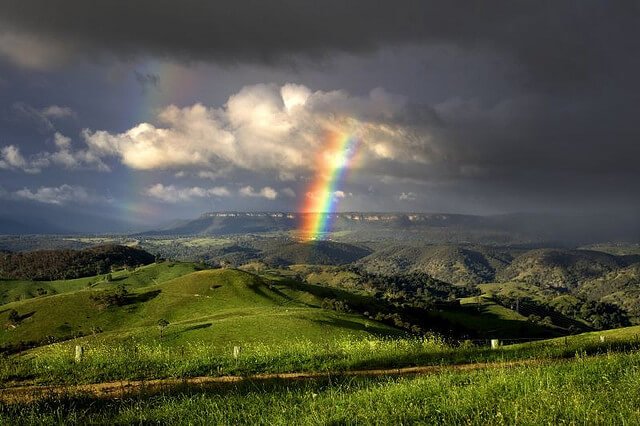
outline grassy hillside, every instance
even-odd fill
[[[128,288],[137,288],[159,283],[202,269],[203,266],[191,263],[173,262],[162,262],[139,267],[132,270],[122,269],[110,274],[110,281],[103,275],[67,280],[45,281],[19,280],[0,280],[0,305],[21,300],[83,290],[102,289],[112,288],[119,284],[124,285]]]
[[[369,339],[344,341],[338,344],[304,342],[270,346],[247,346],[237,360],[230,355],[213,356],[201,346],[196,354],[191,346],[183,352],[166,348],[113,346],[89,351],[81,364],[70,361],[73,351],[60,346],[44,348],[9,364],[0,359],[0,378],[8,385],[0,393],[0,399],[15,397],[11,403],[0,404],[0,421],[9,423],[58,422],[103,423],[159,423],[280,424],[380,423],[549,424],[636,424],[638,417],[639,326],[624,329],[504,346],[494,350],[481,347],[456,347],[432,340],[389,340]],[[111,389],[91,385],[76,389],[72,383],[93,383],[106,379],[139,377],[151,378],[161,374],[182,379],[134,384],[110,383]],[[26,377],[51,383],[67,383],[56,388],[20,389],[6,377]],[[259,371],[324,371],[328,373],[305,376],[250,376]],[[344,369],[399,367],[416,364],[424,366],[401,373],[394,369],[367,375],[363,370],[342,373]],[[217,375],[228,373],[245,375],[244,379],[228,377],[207,384],[206,378],[186,378],[202,373]]]
[[[519,314],[512,309],[497,304],[486,297],[473,297],[480,294],[476,289],[448,284],[421,273],[400,274],[390,277],[369,274],[356,268],[310,265],[293,265],[289,267],[292,275],[308,284],[308,292],[317,287],[317,292],[324,297],[346,300],[356,311],[367,312],[373,317],[377,317],[376,312],[396,312],[406,320],[418,326],[423,330],[435,332],[457,339],[546,337],[567,333],[567,329],[551,324],[534,323],[526,316]],[[278,269],[272,273],[283,275],[287,273]],[[354,295],[359,295],[362,300],[354,300]]]
[[[0,422],[56,424],[70,422],[82,424],[218,424],[222,425],[255,424],[273,425],[366,424],[459,424],[476,425],[499,424],[590,424],[599,425],[640,423],[640,395],[637,391],[640,386],[640,355],[636,353],[579,359],[573,362],[533,365],[510,368],[481,369],[476,371],[450,371],[440,374],[404,377],[358,378],[335,378],[289,382],[247,382],[212,388],[205,391],[169,392],[153,397],[134,396],[110,400],[84,396],[51,397],[41,402],[6,405],[0,407]]]
[[[176,267],[167,265],[141,270],[112,283],[101,283],[95,288],[89,288],[5,304],[0,311],[0,322],[6,325],[0,331],[0,341],[12,346],[29,341],[36,344],[90,335],[94,341],[119,341],[129,338],[135,338],[141,341],[158,341],[157,323],[162,318],[169,322],[163,337],[165,343],[178,345],[193,341],[227,345],[233,342],[276,342],[292,338],[324,339],[329,334],[334,337],[353,333],[363,335],[393,333],[393,329],[355,315],[344,314],[319,309],[321,299],[306,293],[275,285],[247,272],[226,269],[199,271],[155,284],[153,275],[166,279]],[[9,317],[12,310],[18,313],[19,320],[12,323]],[[123,289],[127,292],[119,298],[114,295]],[[189,267],[178,266],[185,273]],[[66,282],[67,286],[79,284]]]

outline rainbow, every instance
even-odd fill
[[[338,202],[345,195],[339,189],[345,177],[346,173],[353,164],[355,155],[359,144],[359,139],[352,133],[332,133],[327,136],[326,148],[319,153],[317,162],[319,169],[307,190],[300,210],[303,214],[300,235],[304,240],[320,240],[326,237],[331,228],[332,217],[336,210]]]

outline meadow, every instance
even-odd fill
[[[65,424],[129,424],[133,423],[194,424],[404,424],[521,424],[528,425],[551,424],[638,424],[640,420],[640,353],[608,353],[590,358],[578,353],[568,362],[460,372],[454,370],[424,376],[370,378],[336,377],[299,381],[244,382],[207,390],[185,389],[149,397],[137,395],[113,400],[79,395],[56,396],[35,402],[0,405],[0,421],[12,424],[48,423]]]
[[[25,316],[13,326],[0,330],[3,341],[38,340],[38,346],[0,357],[0,423],[121,424],[135,423],[214,424],[408,424],[412,423],[493,424],[633,424],[639,421],[637,389],[640,365],[640,326],[545,339],[503,339],[500,347],[492,350],[487,339],[446,339],[432,333],[412,334],[357,312],[330,310],[322,307],[326,297],[335,297],[354,305],[371,300],[370,296],[333,285],[323,286],[321,282],[301,283],[267,269],[256,274],[234,269],[206,269],[194,263],[162,262],[138,268],[114,271],[109,278],[102,276],[54,282],[4,281],[5,298],[15,299],[1,306],[0,320],[12,309]],[[457,319],[481,329],[507,324],[515,327],[526,323],[526,318],[481,296],[464,299]],[[111,294],[116,289],[127,290],[115,305],[102,306],[98,295]],[[47,295],[33,293],[34,286],[47,287]],[[46,336],[58,336],[58,342],[41,341]],[[438,315],[453,316],[457,312],[441,310]],[[76,347],[83,347],[82,357],[76,358]],[[156,392],[144,384],[157,383]],[[117,390],[107,394],[104,386]]]
[[[31,384],[70,384],[93,383],[121,380],[144,380],[164,378],[182,378],[204,376],[247,376],[264,373],[313,372],[338,374],[346,371],[424,366],[450,366],[480,363],[500,363],[523,360],[554,361],[573,358],[577,355],[595,355],[630,351],[640,349],[640,326],[531,342],[507,344],[494,351],[485,341],[448,343],[436,337],[382,337],[353,335],[319,340],[304,339],[284,340],[278,343],[249,342],[241,345],[239,354],[234,354],[234,344],[218,345],[195,341],[178,346],[160,341],[87,339],[83,341],[63,342],[35,349],[19,355],[0,358],[0,382],[7,386]],[[81,343],[85,351],[81,362],[75,361],[75,347]]]

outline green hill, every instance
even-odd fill
[[[506,268],[497,275],[498,281],[518,281],[545,286],[571,288],[577,286],[583,281],[601,276],[626,266],[631,259],[600,252],[588,250],[539,249],[530,251],[518,257]]]
[[[494,281],[497,272],[508,266],[513,259],[515,250],[499,249],[488,247],[467,247],[455,245],[430,245],[417,247],[402,245],[394,245],[377,251],[358,262],[364,269],[370,272],[391,275],[400,273],[417,271],[424,272],[438,279],[455,284],[474,284],[490,282]]]
[[[143,287],[162,282],[202,269],[203,267],[193,263],[161,262],[139,267],[134,269],[122,269],[107,275],[94,276],[67,280],[44,281],[22,280],[0,280],[0,305],[21,300],[83,290],[114,288],[118,284],[122,284],[128,287]]]
[[[622,307],[628,312],[630,316],[636,318],[636,322],[640,320],[640,263],[636,263],[627,267],[610,272],[603,276],[595,278],[586,282],[579,287],[578,294],[590,300],[598,300],[615,304]]]
[[[273,245],[274,244],[266,245],[263,241],[263,259],[265,263],[282,266],[296,264],[337,265],[342,265],[350,263],[362,258],[370,254],[371,250],[360,246],[329,241],[313,241],[309,242],[289,242]]]
[[[0,341],[10,347],[33,345],[91,335],[99,341],[121,341],[128,338],[135,338],[144,341],[158,341],[158,321],[163,318],[169,322],[163,339],[166,343],[179,345],[191,342],[208,342],[214,345],[227,345],[231,342],[275,342],[303,338],[319,341],[346,335],[397,334],[396,330],[358,315],[342,313],[321,309],[321,299],[308,293],[270,282],[250,273],[228,269],[197,271],[157,284],[150,278],[144,287],[135,281],[142,278],[134,275],[113,283],[5,304],[0,308]],[[10,317],[12,311],[16,312],[12,321]]]

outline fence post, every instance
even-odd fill
[[[500,346],[500,340],[498,339],[491,339],[491,349],[498,349]]]
[[[84,353],[84,349],[83,346],[79,345],[76,345],[75,348],[75,362],[78,363],[82,361]]]
[[[233,358],[237,360],[239,356],[241,351],[241,347],[239,346],[234,346],[233,351]]]

